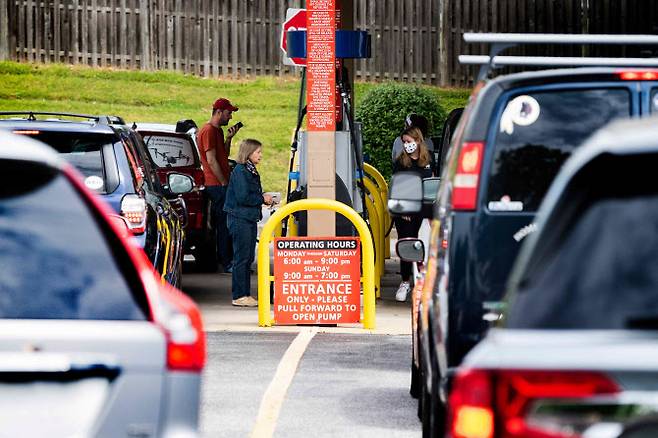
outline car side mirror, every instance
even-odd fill
[[[410,172],[400,172],[393,175],[389,187],[389,193],[388,206],[389,212],[393,215],[413,215],[421,212],[423,201],[423,183],[421,178],[418,174]]]
[[[419,239],[415,238],[404,238],[398,240],[396,244],[396,252],[400,258],[402,260],[406,262],[415,262],[417,263],[425,261],[425,250],[423,242]]]
[[[167,189],[173,194],[181,194],[190,192],[194,186],[194,180],[190,176],[179,173],[172,172],[167,175],[167,179],[168,185]]]

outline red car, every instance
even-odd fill
[[[162,184],[167,184],[168,174],[172,172],[183,173],[193,177],[196,188],[190,192],[182,195],[187,209],[187,223],[185,227],[185,253],[194,256],[197,267],[203,271],[214,272],[217,268],[216,233],[210,212],[210,201],[205,193],[205,181],[196,141],[197,125],[191,120],[179,121],[176,125],[165,124],[143,123],[136,124],[132,127],[141,134],[153,166]]]

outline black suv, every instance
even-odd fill
[[[558,171],[571,152],[595,131],[613,119],[646,116],[658,111],[658,71],[628,67],[588,67],[537,71],[504,75],[493,79],[482,78],[475,88],[452,136],[443,169],[440,187],[434,203],[434,218],[427,270],[419,309],[417,339],[419,346],[417,367],[413,367],[412,392],[420,395],[420,409],[423,419],[424,436],[436,436],[442,428],[445,403],[451,376],[465,355],[484,335],[492,322],[498,318],[500,303],[510,271],[523,238],[533,231],[535,212]],[[495,66],[499,59],[505,64],[535,65],[539,62],[601,64],[611,60],[598,61],[594,58],[541,60],[530,57],[497,57],[497,49],[510,47],[524,37],[536,43],[546,39],[564,43],[592,43],[594,35],[568,36],[483,34],[481,39],[473,38],[471,42],[489,42],[497,45],[490,56],[479,57],[480,61]],[[390,191],[396,215],[412,213],[395,196],[395,179]],[[645,43],[658,44],[658,39],[638,39]],[[404,200],[422,199],[421,192]],[[637,65],[638,60],[627,60],[626,65]],[[624,60],[616,60],[615,65],[624,65]]]
[[[179,286],[182,269],[183,253],[183,232],[181,220],[182,213],[177,211],[170,200],[184,209],[178,194],[190,191],[193,186],[192,178],[181,174],[171,174],[169,184],[161,184],[147,157],[142,138],[134,131],[125,125],[121,118],[113,116],[95,116],[59,113],[27,112],[0,112],[0,128],[35,138],[51,146],[59,152],[62,157],[78,169],[86,186],[100,195],[119,215],[123,216],[138,245],[142,247],[162,278],[175,286]]]

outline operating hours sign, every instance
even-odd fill
[[[351,237],[295,237],[293,238],[276,238],[274,242],[274,321],[280,325],[311,324],[335,324],[356,323],[360,322],[360,239]]]

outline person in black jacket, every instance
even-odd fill
[[[241,142],[237,158],[237,164],[231,175],[228,187],[224,209],[227,214],[227,224],[233,243],[232,298],[232,305],[242,307],[255,307],[259,304],[250,294],[250,268],[253,262],[257,236],[257,223],[262,217],[262,204],[271,205],[273,201],[271,196],[263,193],[259,174],[256,168],[262,157],[262,145],[259,141],[252,139],[247,139]]]
[[[413,172],[418,174],[423,178],[432,177],[432,163],[431,156],[425,143],[423,135],[420,129],[416,127],[409,127],[403,131],[400,137],[403,144],[403,149],[393,165],[393,173],[402,172]],[[404,216],[400,217],[395,217],[394,221],[399,238],[412,237],[417,237],[423,218],[419,216]],[[397,301],[405,301],[408,294],[411,289],[411,285],[410,281],[412,273],[412,263],[400,261],[401,282],[395,297]]]

